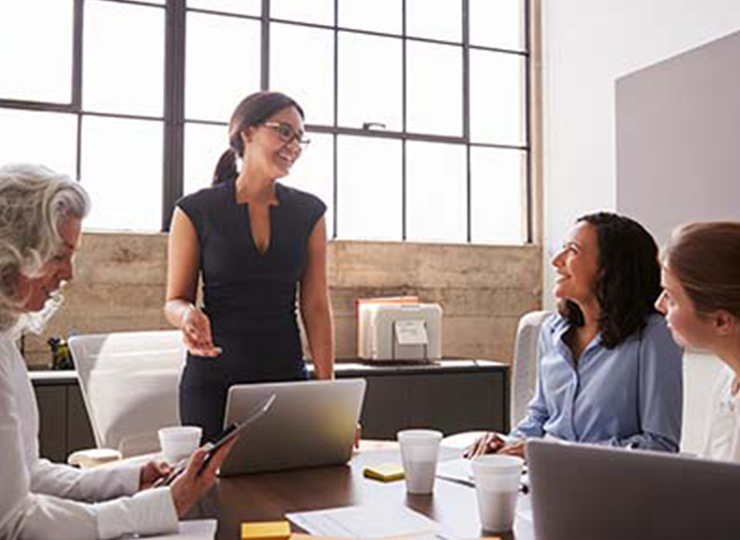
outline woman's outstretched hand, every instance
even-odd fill
[[[196,356],[211,357],[215,357],[220,355],[222,350],[213,343],[211,327],[210,321],[207,315],[194,306],[190,306],[184,313],[180,327],[183,334],[184,340],[191,354]]]

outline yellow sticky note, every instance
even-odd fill
[[[241,524],[241,536],[242,540],[284,540],[290,537],[291,533],[290,526],[288,521],[276,521],[272,522],[250,522]]]
[[[384,463],[378,465],[368,466],[363,469],[363,475],[366,477],[379,480],[385,482],[389,482],[402,479],[404,478],[404,473],[402,465],[395,463]]]

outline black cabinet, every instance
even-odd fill
[[[361,421],[363,437],[373,439],[395,439],[398,430],[409,428],[435,428],[448,435],[468,430],[487,430],[508,431],[508,366],[488,361],[485,365],[473,364],[467,367],[456,366],[454,361],[443,364],[409,368],[366,368],[352,372],[337,370],[337,377],[363,377],[368,383]]]
[[[56,377],[54,372],[40,374],[36,373],[31,374],[38,405],[40,426],[39,441],[41,456],[55,462],[66,462],[68,455],[76,450],[96,447],[89,420],[74,372],[61,374]]]
[[[354,363],[337,363],[335,375],[339,378],[363,378],[368,382],[361,420],[363,437],[370,439],[395,439],[398,430],[409,428],[433,428],[443,431],[447,435],[470,430],[485,430],[508,431],[509,404],[508,383],[508,365],[490,361],[466,361],[452,360],[426,365],[394,365],[372,366]],[[93,448],[95,443],[87,413],[83,403],[75,372],[32,372],[31,376],[39,405],[40,421],[40,448],[42,457],[64,463],[70,453],[81,448]]]
[[[39,442],[41,456],[56,462],[65,462],[67,455],[67,386],[61,385],[46,385],[35,388],[39,414],[40,431]]]

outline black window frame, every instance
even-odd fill
[[[533,155],[531,141],[531,67],[530,0],[522,0],[524,43],[522,50],[471,45],[469,28],[470,0],[462,0],[462,43],[406,35],[406,0],[401,0],[403,13],[401,35],[339,26],[340,0],[334,0],[334,25],[270,18],[270,0],[262,0],[261,16],[245,15],[221,11],[186,7],[187,0],[167,0],[165,5],[139,0],[74,0],[71,100],[68,104],[0,98],[0,109],[70,113],[78,116],[77,135],[76,176],[80,177],[82,138],[82,119],[86,116],[162,121],[163,125],[162,217],[161,231],[168,231],[175,203],[183,195],[184,177],[184,132],[186,123],[223,125],[227,123],[185,118],[185,59],[187,12],[200,13],[259,21],[261,26],[260,85],[262,90],[270,88],[270,23],[279,23],[334,31],[334,125],[306,124],[306,132],[333,135],[333,223],[329,224],[330,238],[339,239],[337,196],[340,185],[338,179],[338,137],[342,135],[387,138],[401,141],[402,153],[402,228],[401,241],[407,241],[407,190],[406,141],[449,143],[466,146],[467,244],[472,243],[471,148],[484,147],[517,151],[525,153],[525,244],[533,244]],[[87,111],[82,108],[84,5],[86,1],[146,6],[165,10],[165,48],[163,117]],[[402,97],[402,131],[377,130],[370,124],[358,129],[339,126],[339,32],[401,39],[403,52]],[[452,136],[409,132],[406,128],[407,102],[407,83],[406,48],[409,41],[462,47],[462,136]],[[470,50],[478,50],[517,56],[524,60],[523,100],[524,104],[524,143],[520,145],[471,141],[470,128]]]

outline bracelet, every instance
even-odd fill
[[[185,325],[184,321],[189,311],[196,310],[198,309],[191,303],[189,303],[185,310],[182,313],[179,326],[180,330],[184,330]]]

